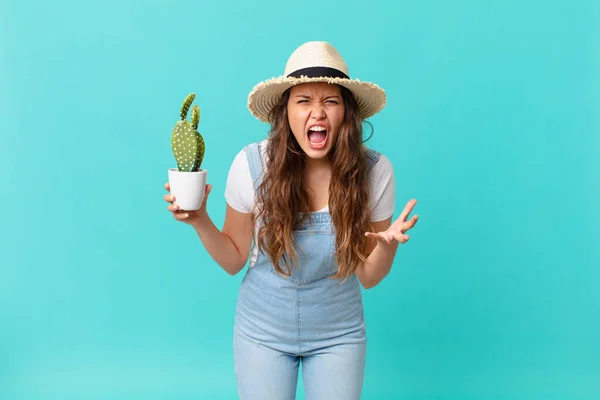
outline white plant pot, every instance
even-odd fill
[[[168,171],[168,175],[170,187],[170,193],[176,198],[174,203],[179,206],[181,210],[185,210],[190,211],[197,210],[201,207],[204,198],[207,178],[207,170],[203,169],[196,172],[183,172],[178,170],[178,168],[170,168]]]

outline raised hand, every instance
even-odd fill
[[[418,219],[418,215],[414,215],[412,218],[408,219],[409,215],[418,201],[415,199],[411,199],[406,205],[404,209],[396,221],[394,221],[388,229],[382,232],[366,232],[365,235],[370,238],[375,239],[379,242],[387,244],[391,244],[396,242],[405,243],[409,240],[410,236],[405,234],[409,230],[415,225]]]

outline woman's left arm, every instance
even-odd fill
[[[365,235],[370,238],[375,240],[375,246],[368,256],[366,262],[360,265],[356,270],[356,274],[362,286],[366,289],[376,286],[389,272],[391,268],[399,243],[406,243],[410,237],[405,233],[416,224],[419,216],[415,215],[408,220],[409,213],[410,214],[417,202],[414,198],[407,203],[397,220],[391,223],[391,217],[386,220],[373,223],[373,232],[366,232]]]

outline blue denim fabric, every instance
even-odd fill
[[[293,234],[298,255],[298,265],[289,277],[278,274],[267,255],[259,251],[255,265],[247,270],[239,292],[234,327],[234,358],[240,399],[283,400],[295,398],[299,366],[301,362],[306,399],[359,399],[362,387],[366,350],[366,334],[360,285],[355,274],[345,281],[330,279],[338,270],[335,254],[335,233],[330,215],[328,211],[309,213],[313,225],[306,221],[299,225]],[[253,181],[256,189],[261,181],[263,169],[260,153],[260,143],[253,143],[245,148]],[[379,153],[368,148],[369,169],[378,161]]]

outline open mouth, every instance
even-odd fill
[[[326,145],[328,136],[327,131],[325,127],[316,126],[309,129],[308,134],[308,138],[309,146],[313,149],[321,149]]]

